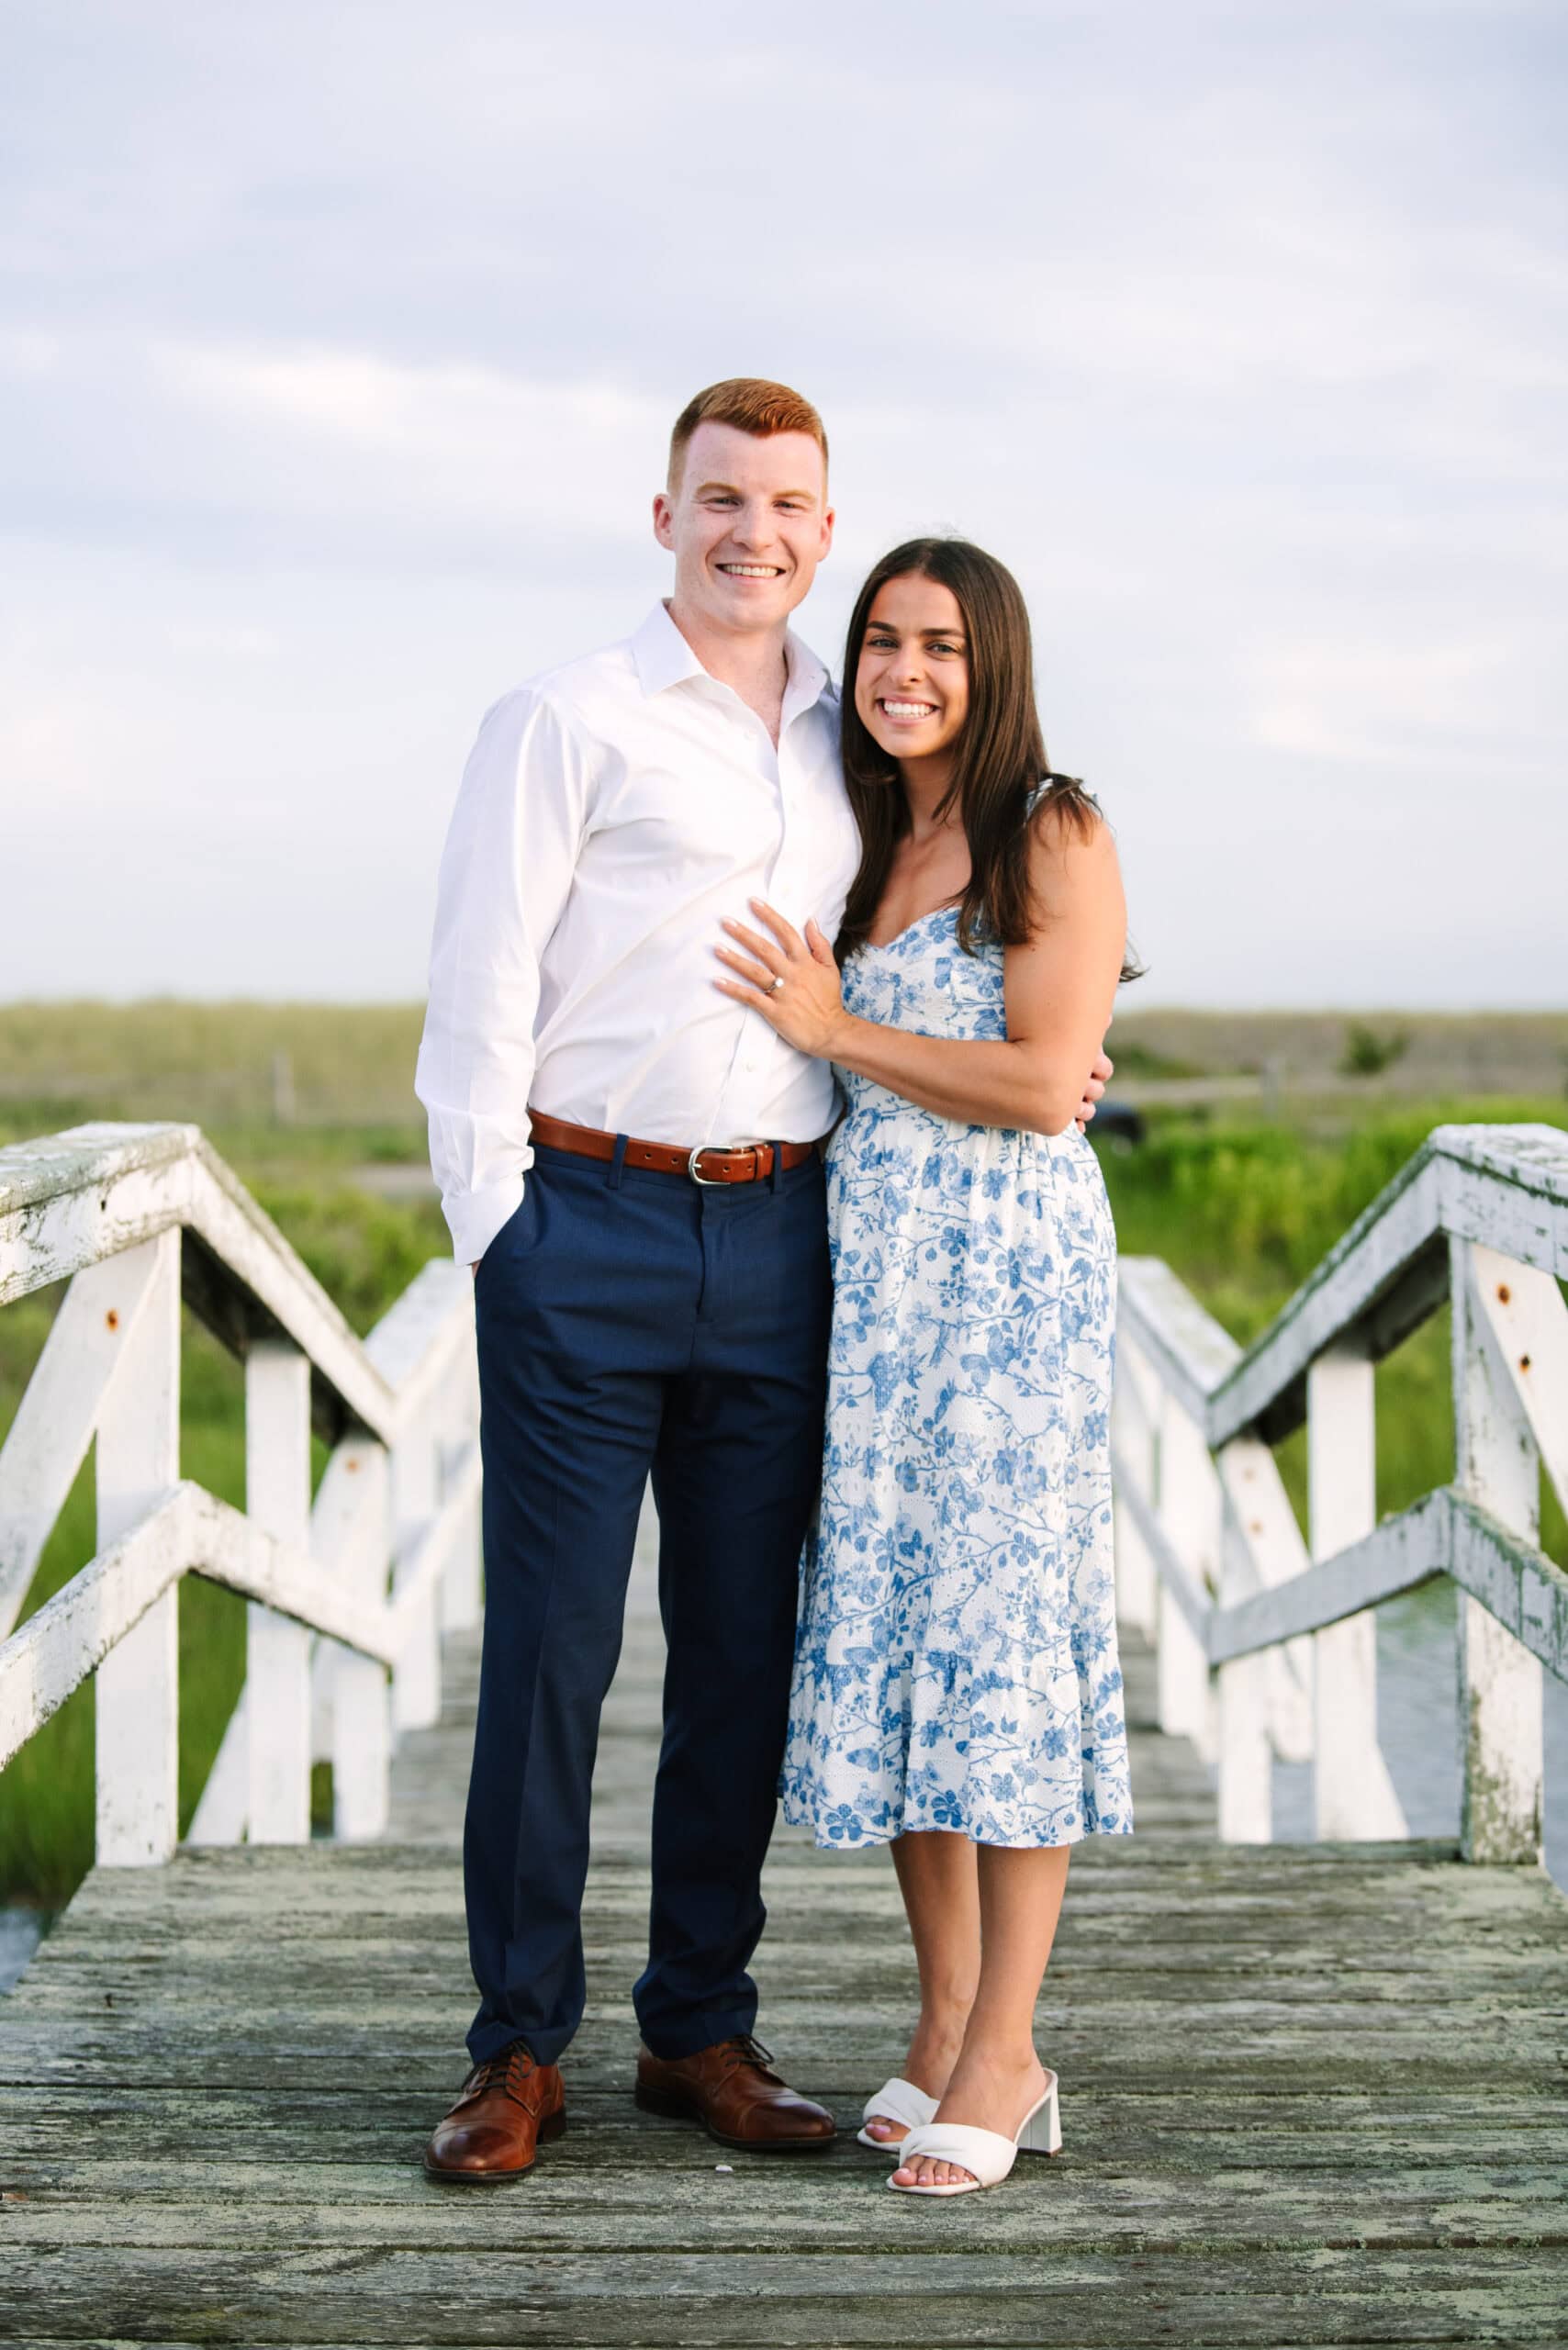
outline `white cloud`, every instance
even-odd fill
[[[658,443],[660,424],[667,424],[663,406],[598,384],[536,384],[492,367],[403,364],[367,352],[319,348],[274,351],[186,344],[154,344],[150,354],[152,368],[174,396],[230,413],[259,414],[290,426],[330,436],[366,452],[428,456],[432,447],[471,449],[479,464],[503,453],[555,457],[564,447],[573,463],[591,462],[597,474],[628,444]]]

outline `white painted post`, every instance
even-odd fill
[[[331,1686],[331,1834],[352,1846],[382,1834],[388,1818],[388,1768],[393,1758],[393,1728],[385,1665],[333,1640],[322,1640],[318,1649],[318,1676],[323,1670]],[[374,1608],[385,1601],[390,1538],[386,1450],[367,1436],[354,1436],[336,1449],[313,1510],[313,1533],[321,1567]]]
[[[1219,1581],[1222,1494],[1203,1433],[1168,1393],[1163,1398],[1159,1443],[1159,1513],[1162,1529],[1199,1589],[1212,1595]],[[1169,1587],[1162,1581],[1159,1596],[1158,1703],[1160,1727],[1167,1734],[1190,1737],[1205,1761],[1215,1762],[1218,1748],[1207,1653]]]
[[[1322,1840],[1373,1841],[1406,1837],[1409,1829],[1382,1754],[1377,1728],[1375,1613],[1369,1609],[1313,1635],[1314,1782],[1316,1834]],[[1366,1351],[1345,1342],[1327,1348],[1308,1370],[1308,1496],[1311,1548],[1314,1561],[1323,1561],[1373,1531],[1376,1524],[1374,1371]]]
[[[249,1840],[253,1843],[303,1843],[309,1836],[310,1691],[310,1636],[308,1628],[252,1601],[247,1612],[246,1718]],[[288,1344],[267,1341],[253,1346],[246,1360],[247,1514],[267,1532],[303,1550],[308,1546],[310,1491],[309,1363],[302,1352]]]
[[[394,1449],[390,1461],[391,1516],[394,1543],[393,1595],[396,1599],[420,1536],[440,1507],[438,1442],[427,1426],[414,1427]],[[417,1603],[405,1646],[395,1666],[392,1685],[392,1714],[395,1732],[433,1725],[439,1719],[441,1697],[440,1587],[432,1581]]]
[[[390,1697],[386,1672],[378,1661],[335,1644],[324,1643],[335,1660],[331,1731],[332,1742],[334,1833],[342,1841],[372,1841],[384,1832],[387,1822],[391,1731]],[[371,1496],[337,1565],[356,1592],[370,1601],[385,1600],[390,1545],[387,1456],[382,1447],[367,1439],[353,1442],[341,1449],[345,1471],[370,1488]]]
[[[1271,1449],[1260,1438],[1245,1433],[1230,1438],[1215,1459],[1225,1499],[1224,1554],[1226,1586],[1238,1597],[1275,1587],[1309,1571],[1309,1555]],[[1294,1762],[1312,1759],[1311,1640],[1297,1637],[1261,1652],[1260,1700],[1271,1754]]]
[[[470,1628],[478,1623],[482,1610],[482,1552],[478,1495],[463,1508],[454,1533],[442,1579],[439,1623],[442,1633]],[[440,1416],[443,1433],[441,1459],[441,1476],[443,1492],[448,1474],[477,1437],[478,1405],[477,1363],[472,1337],[466,1333],[446,1370]]]
[[[1153,1500],[1156,1472],[1156,1424],[1150,1398],[1154,1384],[1127,1336],[1118,1333],[1112,1405],[1113,1448],[1122,1473],[1136,1482],[1143,1497]],[[1121,1618],[1153,1640],[1158,1631],[1158,1577],[1153,1560],[1123,1495],[1114,1493],[1114,1552],[1117,1610]]]
[[[1540,1664],[1478,1600],[1460,1594],[1458,1658],[1463,1767],[1462,1850],[1469,1860],[1494,1863],[1540,1862],[1542,1816],[1543,1707]],[[1532,1543],[1539,1539],[1540,1453],[1510,1366],[1502,1357],[1480,1284],[1500,1279],[1489,1253],[1456,1238],[1450,1241],[1456,1483],[1515,1533]]]
[[[1270,1734],[1271,1660],[1268,1651],[1258,1651],[1222,1663],[1217,1672],[1218,1826],[1222,1841],[1269,1842],[1272,1834],[1272,1745]],[[1248,1596],[1260,1585],[1243,1527],[1234,1513],[1226,1515],[1222,1527],[1221,1602],[1227,1606]],[[1219,1457],[1222,1484],[1225,1480],[1227,1449]],[[1255,1439],[1243,1437],[1237,1445],[1249,1449]]]
[[[331,1760],[333,1749],[334,1696],[338,1644],[320,1638],[312,1638],[310,1678],[311,1694],[311,1730],[310,1748],[312,1765]]]
[[[95,1852],[101,1866],[161,1864],[173,1854],[178,1835],[178,1623],[176,1585],[163,1594],[101,1662],[95,1678]],[[100,1550],[118,1540],[179,1475],[180,1235],[171,1229],[126,1254],[151,1266],[150,1283],[98,1420],[95,1456],[97,1539]]]

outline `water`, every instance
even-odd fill
[[[36,1909],[0,1907],[0,1994],[9,1991],[21,1976],[48,1923],[47,1915]]]
[[[1453,1584],[1441,1578],[1376,1610],[1379,1736],[1389,1774],[1414,1838],[1452,1839],[1459,1836],[1462,1801],[1456,1640],[1459,1595]],[[1549,1673],[1543,1676],[1545,1703],[1545,1863],[1555,1883],[1568,1891],[1568,1686]],[[1313,1765],[1274,1762],[1274,1835],[1279,1841],[1310,1841],[1313,1831]]]

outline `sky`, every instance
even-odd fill
[[[633,630],[669,579],[648,521],[673,416],[699,386],[734,373],[781,377],[816,401],[831,432],[838,541],[798,624],[836,670],[857,581],[888,544],[934,528],[973,536],[1014,567],[1029,599],[1052,764],[1088,780],[1117,830],[1148,1004],[1520,1007],[1568,1004],[1564,415],[1568,413],[1568,9],[1530,0],[838,0],[780,10],[460,0],[276,0],[260,6],[4,0],[0,170],[0,1000],[78,995],[412,999],[422,993],[438,851],[481,712],[520,679]]]

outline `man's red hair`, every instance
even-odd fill
[[[678,485],[688,444],[698,427],[706,420],[725,424],[760,439],[788,432],[804,433],[815,441],[822,453],[825,478],[828,458],[827,438],[819,412],[804,397],[785,385],[765,379],[733,378],[712,385],[695,396],[679,414],[671,435],[667,486],[672,493]]]

